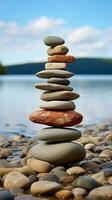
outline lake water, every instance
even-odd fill
[[[40,96],[42,91],[38,90],[33,87],[34,83],[41,81],[34,76],[1,76],[0,79],[0,133],[7,134],[12,134],[17,133],[33,135],[44,126],[42,125],[35,124],[29,121],[28,117],[33,111],[37,110],[40,102]],[[86,124],[91,123],[95,123],[102,120],[106,118],[112,118],[112,76],[87,76],[81,75],[83,76],[74,76],[74,78],[71,78],[71,86],[75,89],[73,90],[80,94],[80,99],[75,100],[76,106],[76,110],[82,113],[84,117],[83,123]]]

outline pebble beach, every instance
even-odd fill
[[[112,120],[106,120],[102,123],[85,125],[82,123],[83,119],[83,115],[77,111],[77,106],[73,100],[77,99],[81,96],[69,86],[70,82],[69,80],[74,74],[66,70],[67,64],[74,61],[75,57],[71,55],[66,55],[69,50],[64,44],[65,42],[62,38],[55,36],[49,36],[44,39],[44,45],[50,46],[47,51],[48,57],[48,63],[45,64],[45,70],[41,71],[36,74],[37,78],[47,79],[47,82],[39,83],[34,84],[36,89],[44,90],[40,97],[41,101],[38,109],[29,116],[29,120],[34,123],[46,125],[46,127],[38,132],[37,136],[34,137],[16,134],[18,135],[10,138],[3,135],[0,136],[0,200],[59,200],[63,199],[68,200],[112,200],[112,124]]]
[[[36,138],[28,137],[21,135],[17,135],[12,138],[7,137],[2,135],[0,137],[0,199],[7,200],[56,200],[60,199],[79,200],[94,200],[98,199],[111,200],[112,198],[112,133],[112,123],[110,120],[106,120],[102,123],[87,125],[83,125],[77,126],[77,129],[82,129],[82,137],[76,141],[83,145],[86,150],[86,156],[84,160],[80,162],[65,165],[53,166],[51,163],[37,160],[30,157],[30,153],[29,149],[34,146],[41,142]],[[36,182],[37,185],[33,184]]]

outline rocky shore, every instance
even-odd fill
[[[31,157],[31,153],[29,149],[34,146],[41,142],[36,138],[26,137],[22,135],[17,135],[10,139],[5,136],[0,135],[0,200],[57,200],[61,199],[74,200],[112,200],[112,122],[106,119],[103,123],[87,125],[77,125],[76,128],[82,132],[82,137],[74,141],[83,145],[86,151],[86,156],[84,160],[76,163],[61,165],[56,166],[49,162],[45,161],[41,161]]]
[[[40,124],[46,125],[46,127],[38,132],[36,138],[26,137],[23,135],[16,135],[14,138],[10,139],[4,136],[0,136],[0,200],[59,200],[63,199],[68,200],[112,200],[112,124],[109,120],[102,124],[97,124],[85,126],[80,124],[83,119],[83,115],[77,111],[77,106],[73,100],[78,99],[81,94],[76,93],[70,85],[70,81],[68,79],[74,74],[67,70],[67,63],[72,63],[75,59],[75,57],[71,55],[66,55],[69,50],[64,44],[65,42],[62,38],[55,36],[49,36],[44,39],[44,45],[50,46],[47,51],[48,57],[48,61],[45,65],[45,70],[36,73],[37,78],[47,79],[47,82],[40,83],[36,83],[34,87],[45,91],[40,95],[41,103],[38,109],[30,115],[29,119],[40,126]]]

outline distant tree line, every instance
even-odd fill
[[[67,65],[67,69],[75,74],[89,74],[87,75],[96,74],[112,74],[112,59],[104,58],[77,58],[75,62],[72,63]],[[45,62],[41,62],[39,63],[32,63],[18,64],[7,66],[5,66],[6,72],[6,74],[34,74],[40,71],[45,69]]]
[[[6,70],[4,66],[3,66],[1,62],[0,63],[0,75],[6,74]]]

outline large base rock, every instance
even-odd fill
[[[78,162],[84,159],[85,157],[85,150],[82,145],[81,145],[77,143],[67,142],[63,142],[65,143],[42,143],[35,145],[37,146],[32,147],[30,151],[31,151],[32,157],[34,157],[41,160],[47,161],[53,164],[57,165],[61,165],[69,163]]]

